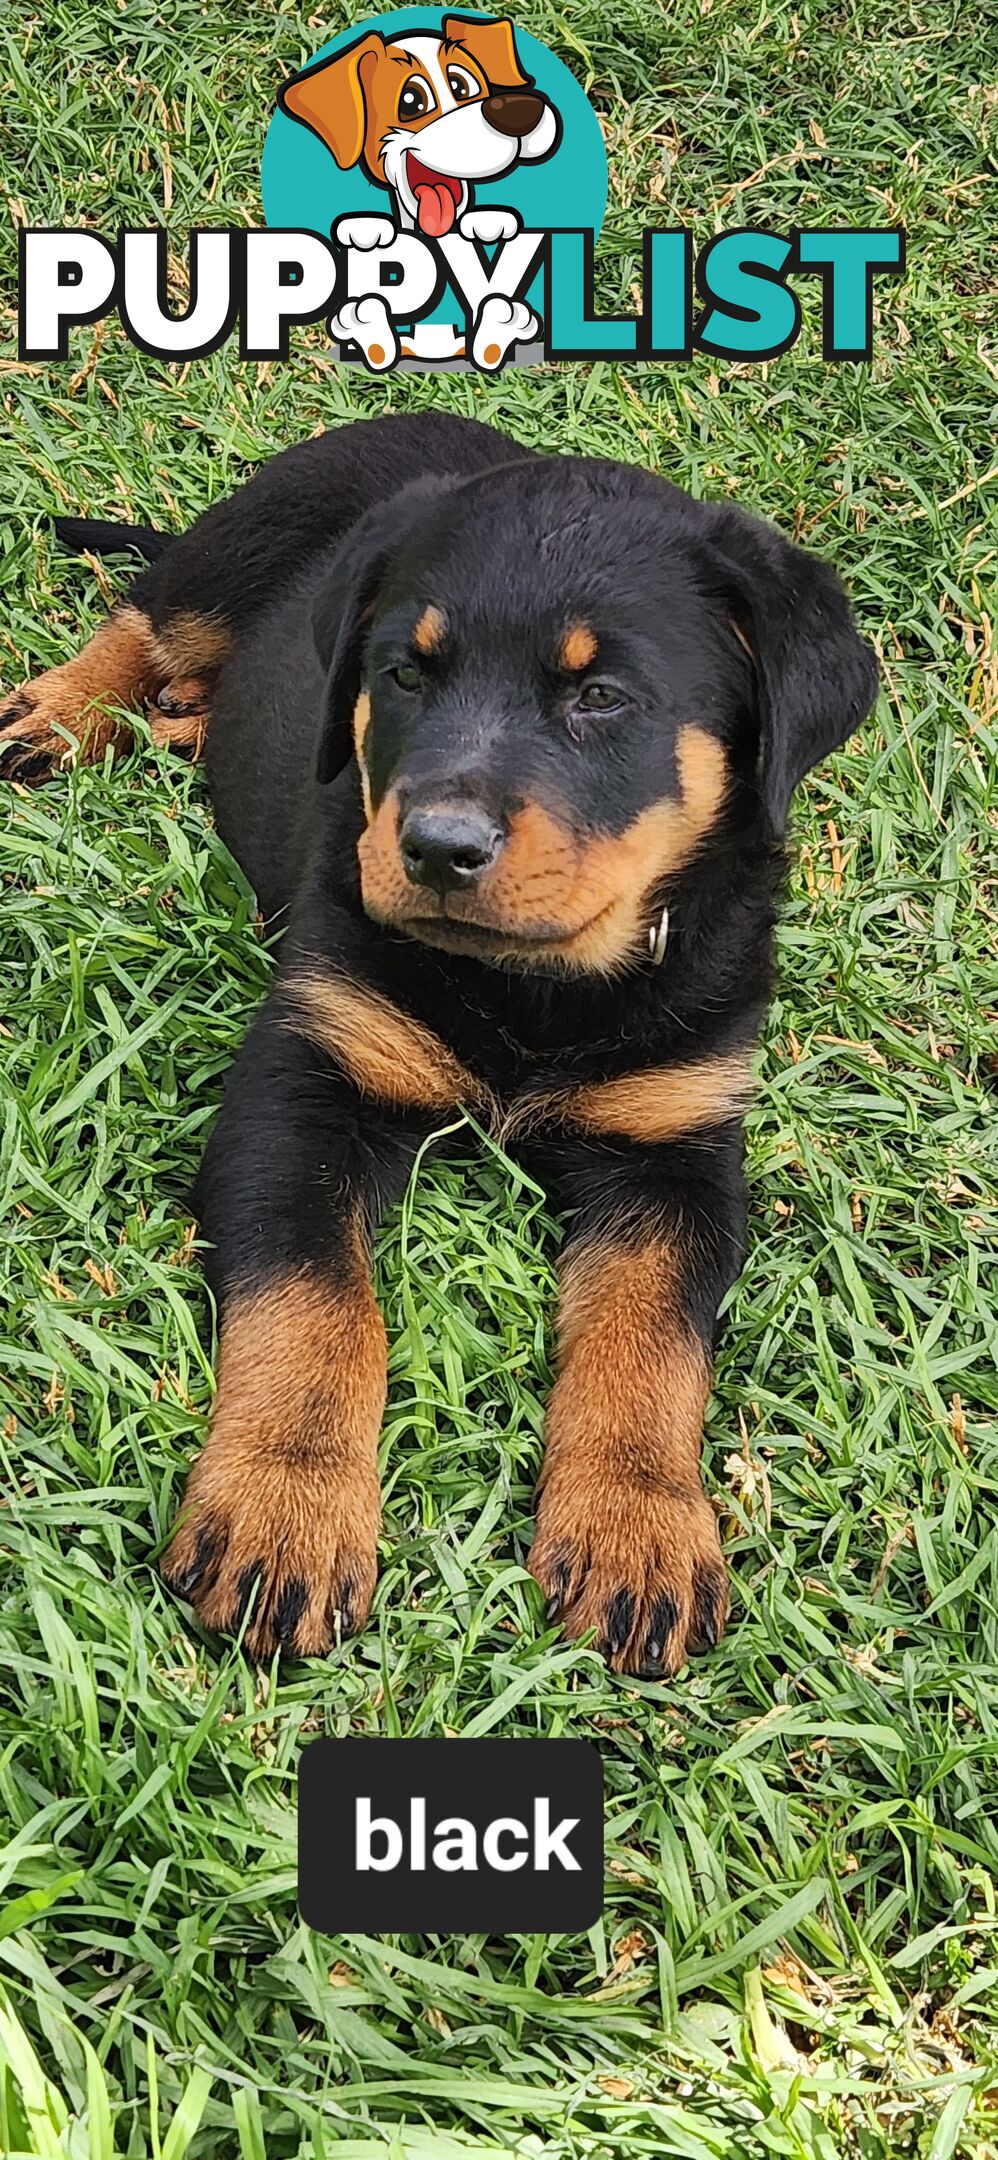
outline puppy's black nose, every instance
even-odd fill
[[[510,136],[522,137],[532,132],[543,116],[546,100],[536,92],[515,90],[493,93],[483,101],[482,112],[487,122],[500,133]]]
[[[430,887],[440,893],[471,887],[494,861],[502,844],[502,831],[485,811],[470,806],[441,804],[436,807],[409,811],[402,824],[399,843],[406,874],[412,883]]]

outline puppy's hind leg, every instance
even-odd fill
[[[0,699],[0,779],[34,782],[78,757],[91,763],[130,738],[129,713],[151,703],[163,717],[154,722],[153,738],[198,756],[202,745],[215,678],[230,643],[229,611],[187,606],[183,579],[177,581],[169,558],[184,550],[184,542],[149,529],[75,519],[55,521],[57,533],[69,546],[101,553],[135,547],[151,561],[78,654]],[[195,542],[195,561],[203,584],[204,573]]]
[[[129,733],[125,715],[162,687],[162,667],[154,626],[142,608],[128,599],[118,604],[88,643],[70,660],[51,669],[8,696],[0,706],[0,777],[6,780],[41,780],[76,754],[91,762],[101,759],[108,744],[117,744]]]
[[[152,718],[150,731],[153,744],[160,748],[166,748],[194,762],[198,761],[203,753],[210,720],[210,692],[206,686],[201,686],[202,693],[199,702],[186,705],[183,710],[165,715],[161,704],[157,701],[156,716]]]
[[[151,735],[154,743],[196,761],[202,755],[210,720],[212,699],[218,672],[230,645],[233,632],[220,614],[207,614],[191,609],[166,613],[157,636],[157,653],[166,677],[152,705]]]

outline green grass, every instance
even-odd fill
[[[181,372],[82,331],[66,367],[2,366],[0,669],[6,682],[65,656],[99,619],[112,584],[52,547],[46,520],[59,506],[183,524],[280,445],[360,412],[440,404],[494,418],[525,440],[648,461],[702,494],[736,494],[836,558],[887,664],[876,721],[805,790],[760,1102],[751,1120],[752,1252],[730,1308],[709,1424],[709,1476],[726,1498],[734,1615],[723,1647],[674,1684],[622,1682],[546,1628],[523,1564],[539,1453],[554,1245],[543,1197],[469,1132],[466,1171],[424,1164],[378,1255],[392,1344],[382,1576],[369,1629],[333,1659],[257,1675],[234,1648],[203,1643],[159,1583],[154,1561],[211,1401],[212,1320],[190,1239],[186,1193],[232,1052],[269,975],[249,893],[213,834],[201,779],[139,745],[124,763],[2,796],[4,1309],[0,1323],[0,1807],[9,1840],[0,1879],[0,2150],[18,2155],[461,2160],[461,2156],[827,2156],[998,2155],[998,1435],[995,1416],[996,720],[993,370],[987,361],[988,84],[995,58],[985,15],[932,0],[846,4],[583,0],[562,14],[542,0],[513,11],[575,67],[605,122],[613,179],[599,280],[605,306],[628,295],[644,223],[907,222],[909,274],[883,290],[872,369],[823,366],[812,283],[799,348],[767,368],[549,368],[490,384],[459,377],[376,383],[325,366],[319,333],[298,336],[287,366],[242,367],[227,351]],[[604,1923],[587,1938],[318,1938],[298,1924],[294,1887],[294,1770],[302,1740],[315,1733],[590,1735],[604,1753],[609,1871]],[[11,3],[0,20],[9,223],[132,223],[258,220],[261,123],[279,80],[345,18],[267,5]]]

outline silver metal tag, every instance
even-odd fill
[[[669,909],[664,908],[657,926],[653,924],[649,931],[649,953],[652,966],[659,966],[664,958],[668,939],[669,925]]]

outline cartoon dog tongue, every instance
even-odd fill
[[[435,238],[445,236],[453,226],[461,193],[461,184],[453,178],[438,175],[414,159],[410,158],[410,179],[417,205],[417,222],[420,231],[428,237]]]
[[[445,235],[453,225],[455,213],[454,199],[449,189],[443,184],[423,182],[414,189],[418,207],[417,214],[419,229],[429,237],[439,237]]]

